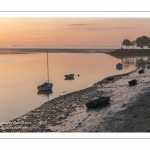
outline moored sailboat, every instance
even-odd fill
[[[37,89],[40,91],[47,91],[52,90],[53,84],[54,83],[49,82],[49,69],[48,56],[48,50],[47,53],[47,74],[48,80],[44,83],[38,86]]]

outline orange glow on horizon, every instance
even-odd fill
[[[130,40],[134,40],[138,37],[143,35],[150,36],[149,25],[150,27],[150,18],[0,18],[0,47],[11,47],[15,48],[32,47],[43,47],[56,48],[54,47],[63,48],[84,48],[84,47],[88,48],[95,47],[99,48],[104,47],[120,47],[123,40],[126,38]]]

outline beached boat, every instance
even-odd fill
[[[48,80],[44,83],[38,86],[37,89],[40,91],[47,91],[52,90],[53,85],[50,81],[49,83],[49,73],[48,60],[48,50],[47,53],[47,74]]]
[[[137,80],[135,79],[133,80],[132,80],[128,82],[130,86],[135,85],[137,84]]]
[[[74,76],[74,74],[67,74],[69,75],[64,75],[66,79],[67,78],[73,78]]]
[[[110,76],[105,79],[107,80],[113,80],[114,78],[114,76]]]
[[[90,101],[86,103],[86,106],[89,108],[93,108],[101,106],[109,103],[110,99],[110,97],[101,97],[101,98]]]
[[[144,69],[140,70],[138,72],[139,74],[144,73]]]

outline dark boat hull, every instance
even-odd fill
[[[144,73],[144,69],[140,70],[139,70],[138,74],[139,72],[139,74]]]
[[[65,78],[74,78],[74,74],[67,74],[69,75],[65,75]]]
[[[87,107],[90,108],[94,108],[102,106],[109,103],[110,99],[109,97],[103,97],[99,99],[96,99],[87,103],[86,104]]]
[[[137,84],[137,80],[135,79],[133,80],[132,80],[128,82],[130,86],[135,85]]]
[[[114,77],[109,77],[105,80],[109,81],[110,80],[114,80]]]

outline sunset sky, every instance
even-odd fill
[[[0,18],[0,47],[3,48],[11,47],[12,48],[120,48],[121,44],[124,39],[135,40],[137,37],[145,35],[150,37],[150,18]]]

